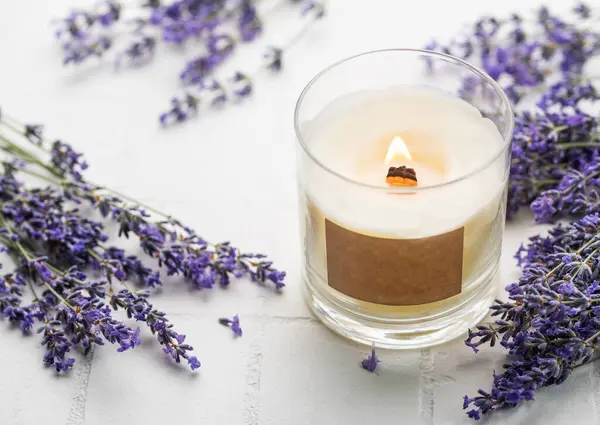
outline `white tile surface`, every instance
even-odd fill
[[[23,337],[20,329],[2,323],[0,350],[0,424],[5,425],[38,424],[43,425],[66,424],[72,408],[76,408],[75,404],[82,392],[80,370],[85,367],[79,356],[75,356],[77,363],[67,376],[57,374],[51,369],[45,367],[42,360],[46,349],[40,345],[39,335],[35,334]]]
[[[243,249],[268,253],[289,275],[286,292],[280,296],[242,280],[226,291],[191,292],[178,281],[156,296],[153,303],[165,310],[197,349],[204,366],[195,375],[168,364],[148,334],[142,347],[128,353],[116,353],[114,347],[99,347],[89,368],[84,361],[69,376],[58,378],[42,368],[37,337],[25,339],[0,323],[0,425],[101,425],[182,423],[219,425],[394,424],[439,425],[468,423],[461,409],[461,396],[490,386],[492,368],[504,361],[498,351],[473,354],[458,341],[426,352],[381,353],[384,361],[378,375],[371,375],[358,366],[367,349],[342,340],[312,320],[301,298],[294,165],[293,107],[300,90],[316,72],[340,58],[366,50],[393,47],[421,47],[433,36],[451,35],[465,23],[487,14],[532,7],[540,2],[468,0],[407,2],[383,0],[330,0],[329,16],[286,57],[282,75],[258,80],[255,95],[246,102],[166,132],[159,128],[155,119],[178,89],[177,76],[184,57],[172,52],[161,56],[150,67],[113,73],[111,63],[80,70],[63,68],[48,23],[51,18],[63,15],[70,6],[94,2],[83,0],[6,0],[0,3],[0,50],[3,55],[0,88],[2,109],[14,116],[45,123],[48,130],[84,151],[91,166],[89,177],[174,213],[211,240],[228,239]],[[541,391],[536,402],[513,413],[494,415],[488,424],[545,424],[598,423],[599,376],[596,366],[582,369],[563,386]],[[507,227],[502,272],[505,285],[518,276],[511,256],[523,238],[538,232],[526,214]],[[240,314],[245,335],[233,341],[229,331],[215,323],[217,316]],[[242,183],[228,169],[248,170]]]
[[[187,334],[186,342],[192,344],[203,366],[192,374],[184,363],[177,365],[169,359],[149,332],[144,332],[141,345],[133,351],[118,353],[115,347],[106,346],[96,351],[91,372],[85,410],[85,425],[159,424],[174,421],[192,424],[208,423],[243,424],[248,363],[252,341],[256,338],[258,327],[250,321],[242,319],[244,338],[235,338],[232,331],[217,323],[216,318],[212,320],[177,315],[171,318],[176,330]]]
[[[358,347],[343,340],[313,321],[277,321],[266,326],[262,348],[262,370],[260,382],[259,411],[259,425],[319,424],[346,425],[373,423],[385,425],[397,424],[400,418],[411,418],[411,424],[419,424],[419,387],[420,377],[418,352],[402,353],[380,351],[382,362],[377,374],[372,374],[360,368],[360,362],[370,350],[366,347]]]

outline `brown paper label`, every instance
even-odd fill
[[[326,242],[328,281],[329,285],[341,293],[360,300],[377,304],[401,306],[425,304],[448,298],[461,293],[462,279],[463,247],[464,227],[444,234],[418,239],[387,239],[360,234],[340,226],[326,219]]]

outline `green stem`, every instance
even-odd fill
[[[92,256],[94,258],[99,261],[103,261],[105,260],[96,253],[96,252],[91,249],[87,249],[88,254]]]
[[[571,143],[557,144],[557,146],[561,149],[565,150],[573,148],[588,147],[600,147],[600,143],[598,142],[575,142]]]
[[[60,172],[53,167],[41,161],[39,157],[33,153],[21,147],[8,139],[4,135],[0,134],[0,141],[6,143],[6,146],[2,149],[8,152],[16,155],[29,162],[33,163],[48,171],[52,174],[58,177],[61,177]]]
[[[600,170],[590,174],[584,178],[581,182],[576,183],[562,191],[560,194],[565,195],[574,190],[579,186],[583,184],[584,185],[591,179],[600,175]]]
[[[116,196],[135,204],[153,213],[161,216],[165,218],[171,220],[175,220],[172,216],[152,207],[149,205],[129,196],[110,188],[102,186],[97,185],[88,181],[86,182],[95,187],[94,191],[99,190],[105,190],[115,195]]]
[[[33,176],[44,179],[49,182],[58,185],[63,185],[68,182],[54,167],[50,167],[42,162],[36,155],[23,149],[0,134],[0,140],[6,143],[14,149],[16,153],[25,158],[49,171],[53,176],[58,177],[60,181],[44,175],[35,172],[30,170],[21,170]],[[86,181],[86,183],[94,187],[94,191],[99,190],[104,190],[109,192],[130,202],[134,203],[147,210],[168,219],[174,219],[171,215],[165,213],[153,207],[127,195],[110,188],[96,184],[92,182]]]
[[[54,176],[59,178],[61,180],[57,180],[48,176],[30,170],[22,169],[19,170],[28,174],[45,180],[49,182],[60,186],[69,182],[58,172],[52,167],[50,167],[42,162],[37,156],[21,148],[0,134],[0,140],[6,143],[15,150],[15,153],[35,164],[40,166],[47,170]],[[87,181],[86,182],[95,188],[94,191],[100,190],[104,190],[135,204],[151,212],[170,220],[174,220],[172,216],[136,199],[113,189]]]
[[[543,179],[539,180],[535,179],[530,180],[535,184],[538,185],[552,184],[556,184],[560,182],[560,180],[556,179]]]
[[[31,162],[41,167],[50,173],[54,178],[36,172],[31,170],[19,170],[34,176],[45,180],[49,182],[60,186],[64,186],[70,183],[62,174],[59,170],[46,164],[40,160],[38,156],[20,147],[0,134],[0,141],[3,141],[12,148],[12,152],[27,159]],[[96,184],[87,180],[82,182],[93,187],[92,191],[107,191],[118,197],[141,207],[148,211],[164,218],[173,223],[179,221],[174,217],[147,204],[125,194],[110,188]],[[215,246],[215,245],[205,241],[209,245]]]
[[[600,247],[590,253],[581,264],[580,264],[573,277],[574,280],[582,270],[584,266],[591,258],[591,257],[599,251],[600,251]]]
[[[592,244],[597,241],[597,239],[600,235],[600,233],[598,233],[593,237],[576,251],[571,255],[577,255],[579,254],[588,247]],[[566,264],[563,262],[561,262],[554,268],[548,272],[545,276],[545,278],[547,278],[551,276],[563,266]]]
[[[8,121],[6,116],[1,117],[3,118],[0,122],[2,124],[12,131],[21,136],[25,136],[25,129],[19,129],[18,126]]]
[[[101,257],[94,251],[90,249],[87,250],[87,251],[89,255],[90,255],[100,262],[104,261],[105,260]],[[125,280],[119,280],[120,283],[131,293],[135,293],[135,291],[129,286]]]
[[[62,186],[63,183],[49,176],[41,174],[26,168],[20,168],[19,171],[29,175],[37,177],[47,181],[47,182],[52,183],[58,186]]]
[[[35,290],[33,286],[33,285],[29,279],[27,279],[27,281],[28,285],[34,296],[34,302],[39,301],[40,299]]]
[[[547,164],[549,165],[544,165],[537,168],[540,170],[546,170],[555,169],[559,169],[564,167],[564,164]]]
[[[63,303],[72,310],[75,311],[77,310],[67,302],[65,298],[64,298],[50,285],[46,282],[44,280],[44,284],[50,292],[51,292]]]
[[[569,128],[569,126],[565,125],[557,127],[556,127],[552,129],[553,134],[554,133],[557,133],[564,130]]]
[[[598,332],[591,337],[585,340],[585,343],[589,344],[590,343],[597,338],[600,337],[600,331]]]
[[[597,239],[600,235],[600,233],[598,233],[595,235],[587,242],[577,250],[574,254],[577,255],[579,254],[588,247],[599,239]]]

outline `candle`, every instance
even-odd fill
[[[337,97],[299,127],[303,151],[300,156],[299,183],[304,219],[305,278],[309,305],[334,330],[362,342],[378,341],[379,345],[399,348],[429,345],[449,338],[459,324],[468,324],[479,319],[494,294],[504,221],[507,173],[506,139],[493,119],[483,116],[479,108],[455,95],[437,87],[403,85],[394,87],[354,91]]]

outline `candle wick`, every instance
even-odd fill
[[[386,183],[391,186],[398,186],[400,187],[405,186],[412,187],[417,186],[418,182],[416,172],[413,168],[409,168],[405,166],[401,166],[397,167],[390,167],[387,174],[386,179]]]

